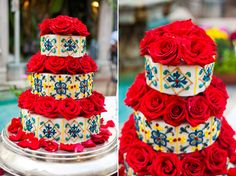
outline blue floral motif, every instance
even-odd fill
[[[42,90],[42,86],[43,88],[42,84],[42,80],[41,80],[38,78],[34,78],[34,87],[37,92],[41,92]]]
[[[78,126],[78,125],[73,124],[70,128],[68,132],[69,133],[71,137],[76,138],[78,137],[78,135],[81,131]]]
[[[64,43],[64,46],[67,51],[74,51],[76,48],[76,43],[71,39],[70,39]]]
[[[152,71],[150,67],[151,66],[146,64],[146,70],[147,76],[149,80],[152,80],[153,76],[154,78]]]
[[[53,138],[56,133],[56,130],[53,128],[55,127],[53,127],[49,124],[45,125],[45,128],[43,129],[43,133],[45,136],[45,137],[49,138],[47,139]]]
[[[96,131],[97,127],[96,121],[94,120],[93,120],[89,128],[90,132],[94,133]]]
[[[151,138],[153,138],[155,144],[157,144],[159,146],[165,146],[168,144],[166,143],[170,141],[167,140],[167,136],[163,133],[162,133],[158,130],[156,131],[152,131],[151,136]]]
[[[180,88],[184,88],[184,85],[188,84],[187,83],[186,77],[183,75],[182,75],[177,71],[169,75],[169,78],[168,76],[167,81],[171,83],[171,87]]]
[[[67,88],[67,87],[66,83],[65,83],[61,81],[57,82],[55,84],[55,89],[57,93],[58,94],[63,95],[61,94],[66,94]]]
[[[30,131],[30,133],[33,127],[33,125],[30,119],[27,119],[26,123],[26,127],[27,131]]]
[[[50,51],[51,50],[53,46],[50,40],[48,39],[44,42],[44,46],[47,51]]]
[[[86,93],[88,90],[88,80],[82,80],[84,81],[80,81],[80,87],[79,87],[82,93]]]
[[[203,140],[204,134],[202,130],[195,130],[195,131],[189,134],[188,137],[189,144],[192,146],[197,146],[202,143],[203,143]]]
[[[209,66],[206,71],[205,69],[205,75],[203,77],[203,81],[207,82],[210,81],[210,77],[212,74],[212,70]]]

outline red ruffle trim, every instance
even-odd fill
[[[105,108],[104,107],[105,97],[101,94],[95,91],[93,91],[92,95],[86,98],[75,100],[71,98],[67,98],[62,100],[57,100],[52,97],[48,96],[41,96],[34,94],[31,93],[30,89],[22,93],[19,97],[18,102],[18,106],[23,109],[27,109],[31,112],[42,115],[48,118],[52,118],[63,117],[68,120],[70,120],[79,116],[89,118],[95,115],[101,114],[102,112],[106,112]]]
[[[31,58],[27,64],[27,72],[44,73],[64,74],[73,74],[71,75],[78,74],[83,74],[97,71],[97,66],[95,62],[91,57],[86,54],[83,56],[79,58],[74,58],[70,56],[64,57],[51,56],[41,55],[40,52],[39,52],[34,55]]]
[[[76,18],[71,17],[67,16],[60,15],[55,18],[49,19],[48,18],[44,20],[40,25],[39,23],[40,32],[41,30],[40,36],[47,34],[51,34],[68,35],[73,35],[88,36],[89,34],[89,33],[85,24],[84,24],[79,20]]]
[[[135,130],[134,119],[133,115],[131,115],[128,121],[124,125],[120,139],[119,162],[121,166],[120,171],[120,175],[125,175],[124,169],[124,161],[133,169],[136,174],[141,175],[160,175],[183,176],[195,175],[200,176],[213,176],[218,175],[227,174],[231,176],[235,176],[236,168],[227,169],[228,157],[232,164],[236,164],[236,142],[234,138],[235,132],[223,117],[221,132],[216,142],[212,145],[202,150],[191,153],[177,155],[173,153],[168,153],[158,152],[154,150],[147,144],[139,140]]]
[[[130,106],[135,110],[140,111],[144,114],[148,121],[154,120],[158,119],[163,118],[165,122],[169,124],[174,126],[178,126],[186,121],[192,126],[196,126],[208,120],[210,116],[221,118],[224,111],[226,107],[228,96],[225,85],[223,84],[221,80],[214,76],[209,87],[203,92],[195,96],[183,97],[161,93],[153,89],[146,84],[145,73],[140,73],[136,78],[134,82],[127,92],[125,101],[126,105]]]
[[[32,150],[37,150],[40,148],[44,148],[46,151],[53,152],[60,150],[71,152],[82,152],[85,148],[89,148],[94,147],[99,144],[105,143],[109,138],[112,135],[108,129],[109,127],[113,127],[115,126],[113,121],[111,120],[108,121],[107,124],[103,124],[103,120],[101,120],[102,125],[101,123],[100,133],[91,135],[91,139],[88,140],[84,142],[75,144],[67,144],[61,143],[59,144],[51,140],[47,140],[43,138],[39,139],[34,136],[34,133],[27,133],[22,130],[22,125],[20,119],[21,118],[13,118],[8,128],[8,132],[10,133],[9,138],[12,141],[16,142],[17,145],[23,148],[28,148]]]

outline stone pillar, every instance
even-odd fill
[[[100,3],[99,23],[98,30],[98,63],[99,69],[101,74],[98,74],[102,77],[109,77],[110,67],[109,68],[110,49],[110,45],[112,30],[113,17],[112,4],[108,2],[110,1],[108,0],[101,0]]]
[[[8,0],[0,0],[0,8],[1,6],[0,15],[1,19],[0,20],[0,84],[4,84],[6,82],[7,76],[7,62],[9,55],[9,29],[8,4]]]

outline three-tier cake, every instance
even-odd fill
[[[18,102],[20,109],[20,118],[14,118],[8,127],[9,139],[15,142],[18,146],[35,150],[42,148],[48,151],[54,152],[58,150],[64,150],[70,152],[80,152],[89,147],[94,147],[98,144],[105,143],[111,134],[107,128],[114,126],[114,122],[110,121],[104,124],[101,113],[106,111],[104,107],[104,96],[93,90],[94,73],[98,67],[91,57],[86,54],[86,38],[89,34],[85,25],[79,19],[66,16],[59,16],[53,19],[46,19],[39,25],[40,29],[40,51],[31,58],[27,65],[27,69],[29,73],[29,77],[31,88],[20,95]]]
[[[140,44],[141,55],[145,57],[145,73],[140,73],[136,78],[134,82],[127,92],[125,103],[134,109],[134,113],[130,115],[129,120],[125,123],[121,133],[119,154],[120,168],[120,175],[127,175],[190,176],[210,176],[227,174],[231,175],[235,174],[235,169],[230,167],[231,163],[235,163],[235,141],[233,137],[235,133],[223,116],[228,96],[225,86],[222,81],[213,75],[214,63],[216,60],[216,46],[209,36],[200,28],[189,20],[185,21],[178,21],[168,25],[148,31]]]

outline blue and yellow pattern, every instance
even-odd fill
[[[203,67],[202,67],[198,65],[183,65],[173,66],[163,65],[159,63],[155,63],[153,62],[151,57],[150,56],[146,56],[145,68],[146,80],[147,85],[156,90],[166,94],[182,96],[192,96],[204,91],[210,84],[212,79],[213,71],[214,67],[214,63],[212,63],[208,64]]]
[[[82,57],[86,52],[86,38],[83,36],[72,36],[49,34],[41,36],[40,41],[41,54],[43,55],[52,56],[59,56],[63,57],[70,56],[75,57],[73,58]]]
[[[144,115],[139,111],[134,112],[135,125],[137,134],[139,139],[148,144],[152,146],[154,150],[164,152],[170,152],[178,154],[184,153],[188,153],[193,152],[197,150],[201,150],[209,146],[215,142],[218,137],[220,133],[221,124],[221,120],[213,116],[209,118],[206,122],[195,127],[193,127],[189,124],[187,122],[182,124],[179,126],[175,127],[166,123],[161,119],[159,120],[147,121]]]
[[[30,132],[34,133],[37,138],[44,138],[50,140],[52,140],[59,143],[61,142],[67,144],[71,144],[83,142],[89,139],[90,139],[91,135],[94,134],[98,134],[100,131],[100,123],[101,115],[96,115],[89,118],[82,117],[78,117],[74,119],[70,120],[67,120],[63,118],[60,118],[50,119],[41,115],[36,114],[32,114],[26,109],[21,109],[21,121],[23,128],[24,132]]]
[[[93,84],[94,74],[92,71],[91,73],[74,75],[68,75],[64,74],[56,75],[58,74],[40,73],[32,73],[30,80],[32,91],[33,94],[37,94],[41,96],[51,96],[58,100],[68,98],[79,99],[87,97],[91,95],[93,90]]]

